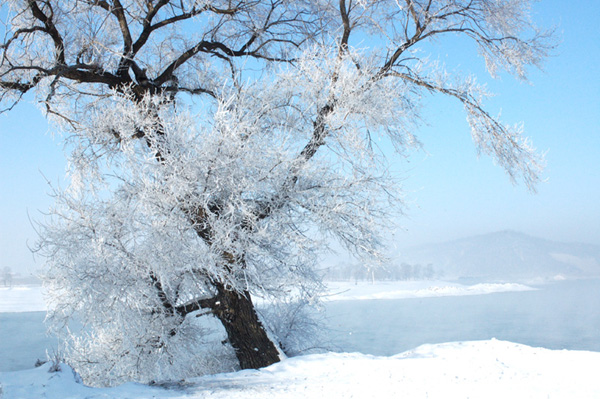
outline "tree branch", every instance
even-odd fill
[[[0,87],[4,89],[19,91],[23,93],[27,92],[29,90],[34,87],[35,87],[35,84],[31,83],[10,82],[8,81],[0,81]]]
[[[36,0],[29,0],[28,4],[33,16],[44,24],[45,28],[45,32],[49,34],[54,43],[56,53],[57,63],[60,64],[65,64],[65,50],[63,41],[62,37],[58,31],[52,19],[52,14],[49,16],[45,15],[38,6]],[[52,11],[50,3],[46,3],[50,10]]]
[[[215,310],[219,304],[218,297],[211,297],[213,298],[196,299],[181,305],[175,307],[175,311],[181,316],[184,317],[189,314],[202,309],[208,309]]]

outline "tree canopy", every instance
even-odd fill
[[[532,190],[539,180],[543,162],[517,126],[505,125],[482,107],[487,93],[473,76],[456,76],[418,50],[422,45],[442,35],[461,36],[475,44],[492,77],[502,69],[523,80],[528,66],[539,66],[552,47],[552,34],[538,29],[529,18],[529,0],[338,0],[171,1],[167,0],[17,0],[2,2],[4,30],[0,53],[0,106],[7,112],[30,91],[71,143],[69,188],[57,189],[53,218],[42,229],[39,249],[49,257],[46,278],[54,324],[60,329],[74,319],[84,322],[80,331],[66,330],[70,360],[90,384],[110,384],[129,379],[144,381],[184,377],[232,365],[225,360],[234,355],[242,368],[264,367],[301,348],[264,315],[256,314],[255,298],[286,310],[293,320],[299,305],[316,301],[322,284],[315,263],[332,237],[372,264],[391,219],[402,205],[401,192],[377,144],[380,139],[389,140],[400,154],[419,144],[414,134],[420,120],[420,100],[425,93],[440,93],[463,103],[476,149],[492,156],[513,180],[521,180]],[[223,326],[228,342],[208,350],[203,337],[212,337],[200,320],[213,318]]]

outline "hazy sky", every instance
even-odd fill
[[[585,242],[600,245],[600,28],[597,20],[600,13],[600,2],[589,0],[571,2],[552,0],[535,3],[533,17],[540,26],[556,26],[560,45],[541,71],[531,70],[529,83],[518,82],[506,74],[494,81],[485,74],[483,61],[476,58],[474,50],[459,43],[438,42],[434,46],[440,60],[460,70],[474,71],[496,96],[485,102],[492,115],[502,111],[502,121],[510,123],[524,122],[526,134],[540,151],[546,152],[547,167],[543,176],[548,180],[539,186],[537,194],[530,194],[523,185],[513,186],[504,172],[487,157],[477,158],[463,110],[458,102],[440,97],[425,97],[425,118],[428,123],[417,133],[425,148],[406,159],[395,159],[395,168],[402,170],[407,205],[406,216],[398,222],[402,227],[393,238],[400,247],[433,241],[442,241],[506,229],[512,229],[551,240]],[[7,115],[0,115],[0,267],[9,266],[16,272],[26,272],[40,266],[44,260],[34,259],[27,247],[37,239],[29,218],[39,221],[52,202],[46,179],[56,184],[64,174],[65,164],[60,135],[53,139],[41,113],[34,105],[23,103]]]

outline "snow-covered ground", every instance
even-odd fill
[[[600,364],[600,353],[579,351],[560,351],[535,348],[504,341],[489,340],[421,346],[413,350],[391,357],[377,357],[355,353],[332,353],[291,358],[264,369],[208,376],[176,384],[151,387],[131,383],[113,388],[91,388],[78,383],[73,371],[63,364],[61,373],[48,373],[49,364],[36,369],[18,372],[0,373],[1,399],[43,398],[220,398],[361,398],[551,398],[600,398],[600,380],[597,375]]]
[[[42,291],[42,287],[38,285],[26,286],[0,287],[0,313],[11,312],[45,311],[46,307],[44,301]]]
[[[178,383],[152,387],[131,383],[112,388],[91,388],[80,383],[68,366],[61,365],[62,372],[49,373],[50,363],[34,369],[10,372],[0,372],[0,399],[29,398],[211,398],[369,398],[600,398],[600,380],[596,377],[600,366],[600,352],[557,350],[537,348],[500,340],[485,340],[420,346],[415,349],[394,356],[380,357],[354,353],[329,353],[291,358],[264,369],[208,376]],[[439,281],[419,282],[359,283],[330,283],[330,300],[396,299],[485,294],[496,292],[529,290],[533,288],[516,284],[481,284],[469,286]],[[40,287],[15,287],[0,290],[0,312],[44,311],[45,307]]]
[[[448,296],[478,295],[501,292],[533,290],[533,288],[525,285],[512,283],[463,285],[455,283],[440,281],[397,281],[393,282],[377,282],[373,283],[367,282],[327,282],[329,293],[325,300],[360,300],[383,299],[396,299]],[[0,287],[0,313],[9,312],[45,311],[46,309],[41,286],[15,286],[11,288]]]
[[[331,282],[327,283],[330,294],[326,299],[333,300],[358,300],[391,299],[419,298],[430,297],[476,295],[514,291],[525,291],[535,289],[525,285],[513,283],[482,283],[468,286],[455,283],[440,281],[394,281],[392,282],[377,282],[373,283],[367,282]]]

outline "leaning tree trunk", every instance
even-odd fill
[[[268,336],[264,327],[259,319],[248,292],[239,293],[229,290],[221,284],[217,284],[216,287],[218,292],[214,309],[214,313],[224,326],[230,343],[234,349],[241,369],[255,369],[265,367],[280,361],[279,351],[275,345]]]
[[[229,342],[235,350],[241,369],[253,369],[265,367],[280,361],[279,352],[274,342],[269,338],[263,325],[259,319],[248,291],[239,292],[229,289],[222,282],[210,281],[217,291],[215,297],[197,302],[197,306],[211,309],[213,313],[222,323],[226,331]],[[187,215],[197,234],[207,245],[211,246],[213,242],[213,233],[211,225],[207,221],[207,210],[201,207],[190,207],[182,206],[182,210]],[[245,268],[244,259],[240,259],[229,252],[223,251],[222,256],[225,263],[224,268],[225,272],[231,274],[236,266]],[[183,305],[183,310],[180,314],[184,315],[197,308],[193,305],[187,309]],[[218,213],[219,209],[216,205],[212,211]]]

